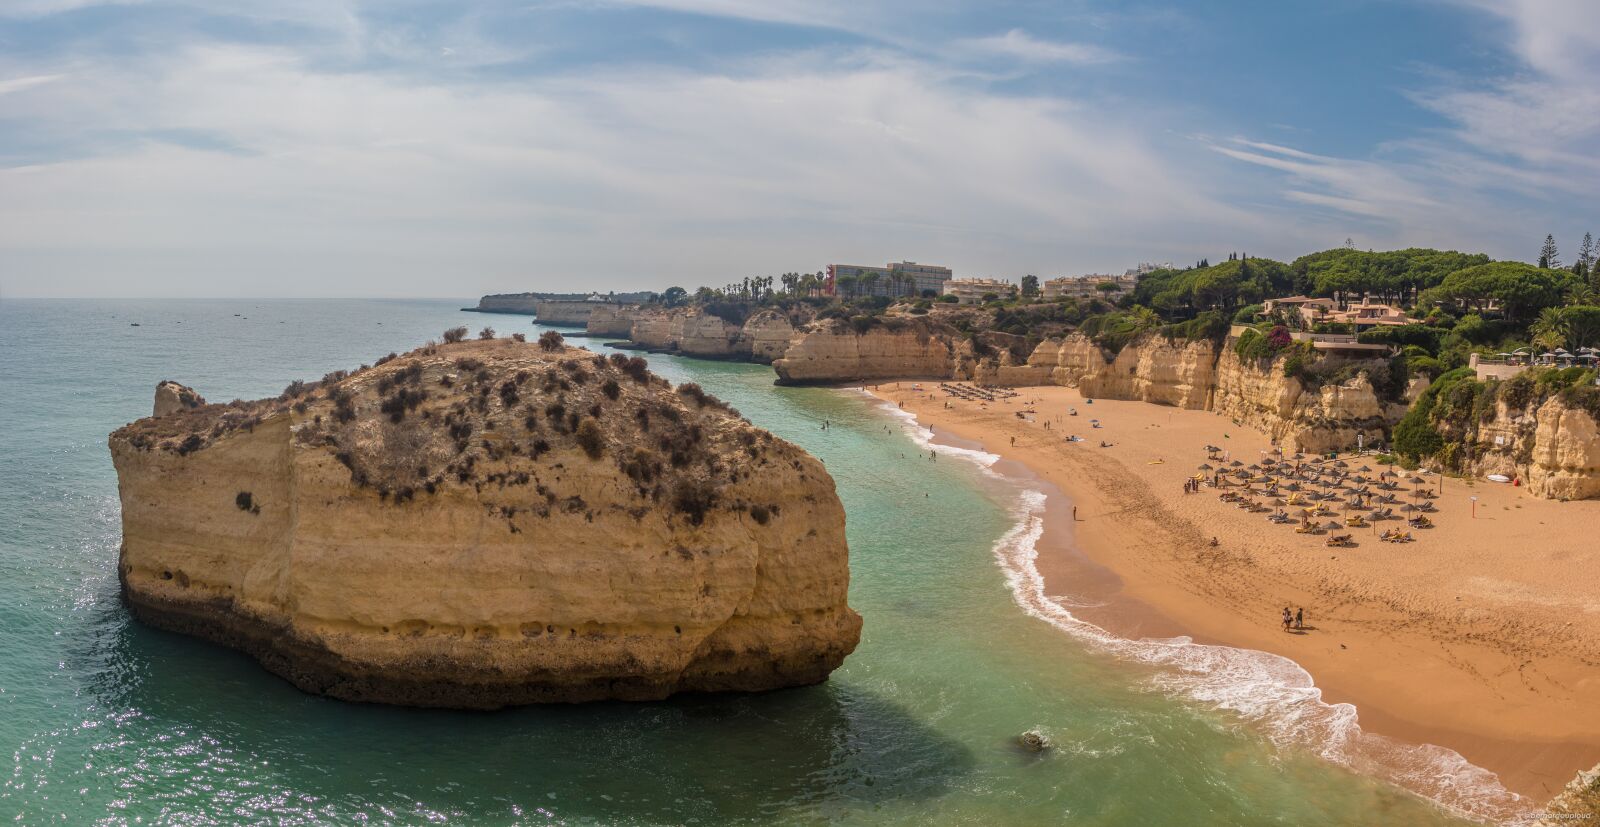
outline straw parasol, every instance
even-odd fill
[[[1207,463],[1203,463],[1198,466],[1198,470],[1204,471],[1208,471],[1213,470],[1213,466]]]
[[[1323,527],[1331,531],[1341,530],[1342,526],[1338,521],[1329,520]]]
[[[1363,473],[1371,472],[1373,469],[1366,465],[1362,465],[1361,467],[1356,470]]]
[[[1244,463],[1238,460],[1234,460],[1229,463],[1229,467],[1237,468],[1239,467],[1243,467]]]
[[[1416,506],[1409,503],[1405,505],[1399,510],[1406,513],[1413,513],[1419,510]]]

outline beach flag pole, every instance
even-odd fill
[[[1479,498],[1475,495],[1470,497],[1471,503],[1471,516],[1474,520],[1476,517],[1476,504]]]

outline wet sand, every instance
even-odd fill
[[[1553,795],[1576,773],[1600,760],[1600,502],[1559,503],[1534,498],[1511,486],[1446,479],[1433,529],[1411,530],[1417,541],[1403,546],[1379,542],[1374,529],[1355,529],[1355,548],[1326,548],[1322,536],[1304,536],[1219,500],[1215,489],[1184,495],[1183,483],[1206,458],[1203,445],[1221,445],[1247,464],[1265,455],[1270,440],[1213,413],[1099,399],[1088,405],[1073,388],[1020,388],[1018,398],[981,405],[939,394],[936,379],[915,392],[909,381],[869,389],[934,428],[935,438],[1001,455],[997,470],[1012,476],[1037,476],[1048,498],[1037,563],[1048,592],[1082,619],[1127,638],[1176,636],[1283,655],[1307,669],[1329,703],[1349,702],[1358,708],[1362,730],[1410,743],[1443,745],[1497,774],[1508,788],[1539,803]],[[1277,620],[1283,606],[1305,607],[1307,630],[1286,635]],[[1065,442],[1073,431],[1086,441]]]

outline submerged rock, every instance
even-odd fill
[[[635,358],[565,348],[554,338],[542,344],[498,340],[431,346],[350,374],[292,385],[280,399],[170,408],[120,429],[109,438],[122,501],[123,539],[119,570],[125,602],[141,621],[239,648],[304,690],[346,699],[423,706],[486,708],[534,702],[661,698],[681,691],[749,691],[820,682],[855,648],[861,620],[847,605],[848,567],[843,510],[821,462],[752,425],[694,385],[674,389]]]
[[[1020,746],[1026,750],[1033,752],[1042,752],[1049,749],[1052,745],[1048,737],[1041,730],[1033,729],[1021,733],[1017,739]]]

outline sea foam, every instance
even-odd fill
[[[880,407],[903,423],[910,438],[924,449],[972,462],[987,477],[1004,482],[1014,500],[1008,505],[1015,524],[993,545],[993,552],[1019,608],[1105,653],[1153,667],[1150,684],[1164,693],[1238,715],[1282,749],[1310,749],[1330,762],[1385,780],[1432,801],[1456,815],[1499,823],[1525,816],[1532,803],[1505,788],[1494,773],[1471,763],[1454,750],[1431,744],[1410,744],[1361,730],[1355,705],[1325,702],[1310,673],[1290,659],[1263,651],[1193,642],[1189,637],[1162,639],[1120,637],[1074,616],[1063,599],[1049,597],[1037,565],[1037,544],[1044,531],[1045,493],[993,468],[1002,457],[980,450],[935,444],[934,435],[911,414],[887,402]]]

